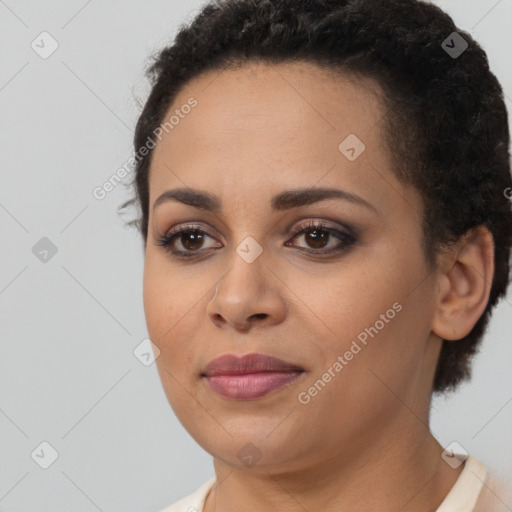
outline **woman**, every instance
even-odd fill
[[[490,481],[486,467],[456,445],[443,448],[428,429],[431,394],[453,390],[470,375],[470,366],[493,308],[508,288],[512,214],[506,191],[511,189],[507,114],[500,85],[488,67],[487,55],[468,33],[458,30],[449,16],[431,4],[413,0],[223,0],[206,5],[189,26],[182,27],[173,45],[160,52],[149,71],[153,86],[136,128],[135,200],[142,214],[136,222],[145,244],[144,304],[149,336],[159,352],[157,366],[169,403],[186,429],[214,459],[216,477],[165,511],[230,512],[236,510],[325,511],[346,510],[413,511],[498,510],[506,491]]]

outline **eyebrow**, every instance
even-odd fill
[[[276,211],[281,211],[305,206],[328,199],[340,199],[364,206],[378,213],[375,207],[359,196],[355,194],[339,189],[333,188],[307,188],[284,191],[274,196],[271,200],[271,208]],[[154,201],[153,210],[163,203],[174,201],[182,203],[203,210],[215,212],[220,212],[222,205],[221,199],[217,196],[204,191],[188,188],[179,188],[165,191]]]

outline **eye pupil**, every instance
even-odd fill
[[[184,247],[188,249],[199,249],[203,242],[203,234],[197,230],[193,230],[195,231],[190,231],[186,233],[183,233],[181,237],[181,241]],[[194,245],[194,241],[198,245],[196,246]]]
[[[300,247],[291,241],[300,240],[308,245],[310,248],[302,247],[301,252],[316,256],[332,255],[348,251],[357,241],[357,237],[349,232],[349,227],[341,231],[335,228],[330,228],[321,223],[318,224],[311,222],[306,226],[299,226],[299,230],[294,230],[294,235],[291,240],[284,243],[285,246]],[[204,254],[209,254],[213,251],[214,247],[210,250],[202,248],[206,238],[214,238],[199,227],[193,226],[182,228],[174,228],[156,242],[174,257],[182,259],[191,258],[196,258]],[[326,250],[332,236],[341,242],[334,247]],[[223,247],[220,243],[217,247]]]
[[[325,231],[317,229],[307,232],[306,236],[308,239],[308,245],[312,241],[313,243],[312,248],[323,248],[329,236],[329,233]]]

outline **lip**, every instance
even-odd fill
[[[299,377],[305,371],[302,367],[268,355],[253,353],[240,357],[230,354],[221,356],[211,361],[205,368],[201,376],[205,378],[214,391],[228,398],[247,400],[262,397],[290,383]]]

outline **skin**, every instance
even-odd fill
[[[443,338],[456,341],[468,333],[486,307],[493,271],[493,238],[485,228],[476,229],[455,246],[441,253],[438,266],[430,269],[421,247],[423,210],[420,192],[397,181],[391,169],[391,155],[382,135],[383,112],[376,83],[352,81],[306,63],[270,65],[255,62],[236,69],[208,72],[187,83],[172,105],[169,113],[195,96],[199,104],[159,141],[153,152],[150,175],[150,210],[144,272],[144,304],[149,336],[161,352],[156,362],[168,401],[186,430],[213,458],[218,485],[207,496],[205,512],[334,510],[433,511],[439,506],[464,467],[453,469],[440,458],[443,448],[431,434],[428,424],[433,376]],[[292,383],[256,400],[234,400],[217,395],[200,375],[207,362],[226,353],[241,355],[254,352],[265,353],[301,366],[306,371]],[[397,302],[403,307],[307,405],[298,400],[348,349],[361,332],[373,325]],[[272,211],[271,198],[282,191],[308,187],[334,187],[362,197],[371,207],[340,199],[330,199],[285,211]],[[172,228],[193,223],[207,233],[195,259],[178,260],[156,242]],[[345,250],[326,257],[303,252],[328,250],[341,243],[333,234],[319,247],[307,233],[294,238],[294,228],[319,220],[343,233],[345,224],[356,230],[359,238]],[[154,201],[166,190],[186,187],[217,194],[222,203],[221,211],[209,212],[175,201],[163,202],[153,211]],[[354,162],[347,160],[337,147],[350,134],[355,134],[367,147]],[[250,264],[235,251],[247,236],[254,237],[264,252]],[[236,455],[249,442],[262,456],[249,468]],[[173,248],[186,251],[191,237],[178,237]]]

